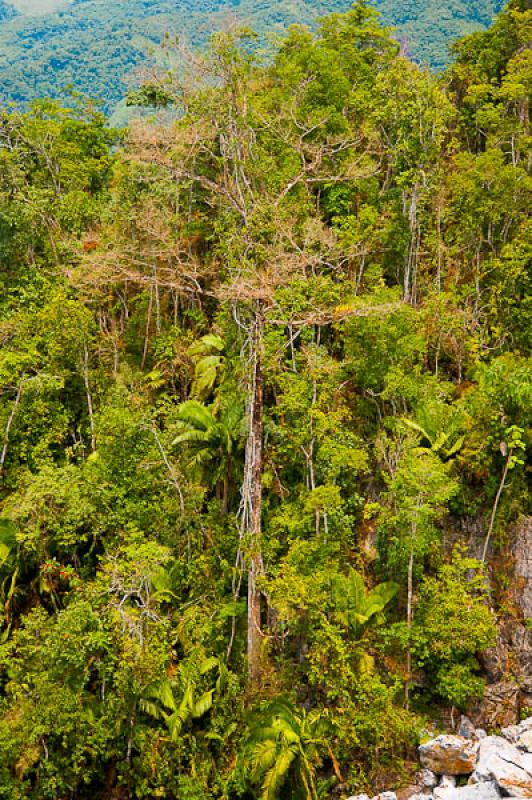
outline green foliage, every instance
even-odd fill
[[[0,4],[0,38],[3,59],[0,63],[4,74],[4,100],[27,102],[44,95],[67,98],[69,86],[85,95],[100,97],[109,109],[121,102],[126,92],[128,75],[150,56],[156,64],[165,63],[165,54],[160,42],[175,31],[184,32],[195,46],[204,45],[213,25],[211,16],[234,13],[261,34],[264,40],[270,31],[281,32],[293,24],[314,24],[318,18],[333,11],[346,12],[349,2],[309,0],[291,4],[282,0],[266,3],[223,3],[218,0],[203,0],[199,2],[160,0],[147,4],[139,0],[129,0],[127,10],[118,2],[108,2],[105,6],[92,2],[59,3],[45,2],[34,17],[35,1],[21,2],[21,10],[31,16],[17,16],[11,5]],[[376,0],[376,8],[382,13],[385,24],[394,26],[397,35],[416,59],[440,68],[448,62],[448,44],[458,36],[489,25],[493,15],[503,5],[497,0],[483,0],[474,4],[456,0],[443,9],[433,0],[417,3],[407,0]],[[162,87],[152,88],[149,93],[144,89],[136,90],[130,95],[135,102],[166,105],[170,100]],[[123,102],[114,117],[118,120],[124,117],[125,110]]]
[[[392,582],[381,583],[367,591],[362,577],[351,568],[348,575],[337,578],[334,583],[333,594],[337,609],[337,614],[342,623],[358,638],[371,619],[379,616],[399,591],[399,586]]]
[[[414,639],[415,656],[418,664],[427,668],[434,681],[434,689],[443,699],[463,710],[471,698],[482,696],[484,681],[479,675],[479,665],[475,658],[476,654],[494,644],[496,631],[494,615],[488,604],[488,587],[480,562],[455,552],[452,563],[443,565],[435,577],[426,577],[420,589],[415,624]]]
[[[263,29],[303,19],[309,10],[338,12],[337,3],[247,5],[260,30],[228,28],[192,57],[167,38],[141,94],[162,107],[117,137],[94,107],[73,99],[69,110],[42,99],[25,112],[7,107],[0,115],[0,794],[5,800],[113,797],[204,800],[313,799],[341,790],[346,795],[401,781],[425,720],[468,705],[483,694],[482,652],[493,644],[497,615],[511,614],[508,533],[528,507],[526,454],[530,441],[530,392],[528,52],[530,13],[521,0],[513,0],[491,28],[457,44],[455,65],[441,78],[405,59],[369,4],[360,0],[348,12],[325,17],[314,32],[296,24],[263,55]],[[123,16],[88,0],[53,16],[60,36],[83,12],[121,38],[111,75],[117,76],[169,22],[175,10],[164,3],[126,3],[127,30],[141,14],[145,30],[125,45]],[[105,67],[105,38],[97,25],[85,27],[63,66],[99,37],[93,56]],[[483,531],[484,566],[452,547],[477,529]],[[400,23],[414,31],[425,11],[402,2],[394,9]],[[56,45],[42,33],[51,18],[36,19],[28,53]],[[79,68],[79,80],[98,90],[99,71]],[[25,35],[27,20],[18,15],[1,29]],[[196,4],[187,24],[198,26],[210,6]],[[441,24],[444,33],[464,7],[457,1]],[[494,7],[477,3],[478,22],[486,23]],[[258,670],[249,670],[248,656],[257,640]]]
[[[399,445],[385,440],[383,446],[387,448],[384,456],[393,466],[391,475],[386,477],[388,488],[386,504],[381,513],[380,534],[380,544],[383,557],[393,571],[397,570],[399,575],[406,575],[408,558],[413,557],[414,563],[422,563],[439,539],[437,523],[445,512],[447,504],[457,490],[457,482],[451,477],[449,464],[441,461],[433,450],[416,446],[407,440]]]
[[[245,739],[240,757],[243,771],[248,774],[251,785],[260,786],[260,800],[276,800],[286,795],[303,800],[318,800],[316,777],[316,771],[329,747],[328,740],[332,731],[327,718],[319,711],[307,712],[295,709],[289,701],[278,698],[256,712]]]

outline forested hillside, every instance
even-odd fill
[[[419,62],[431,65],[436,68],[441,68],[449,63],[449,44],[459,37],[491,24],[494,16],[502,7],[504,3],[499,0],[452,0],[446,3],[439,0],[376,0],[375,4],[381,13],[385,23],[392,26],[397,37],[403,42],[407,52]]]
[[[57,0],[13,0],[13,7],[0,0],[0,44],[1,98],[19,103],[43,96],[67,98],[69,85],[88,96],[103,98],[107,109],[114,107],[124,96],[135,69],[149,57],[161,58],[159,44],[166,33],[184,36],[195,45],[204,45],[213,29],[218,28],[233,15],[260,34],[261,47],[268,46],[269,35],[275,31],[278,35],[292,23],[314,23],[317,18],[333,11],[347,11],[350,0],[258,0],[129,0],[125,2],[118,0],[78,0],[72,2]],[[489,24],[495,12],[502,8],[502,0],[452,0],[442,3],[435,0],[375,0],[376,7],[382,11],[384,24],[396,26],[396,34],[412,56],[435,67],[443,67],[448,61],[448,44],[458,36]],[[14,5],[21,13],[17,18],[2,24],[2,7],[13,9]]]
[[[440,77],[405,59],[365,2],[325,19],[315,34],[301,26],[291,30],[273,57],[262,63],[248,32],[217,33],[206,52],[169,52],[185,69],[152,72],[135,99],[178,113],[157,113],[116,134],[93,107],[40,100],[27,112],[5,107],[0,116],[0,797],[6,800],[319,800],[409,783],[417,745],[429,726],[454,725],[466,709],[478,723],[494,729],[532,707],[529,667],[532,637],[523,596],[529,597],[525,539],[512,533],[528,506],[526,449],[530,442],[530,140],[529,115],[531,14],[525,0],[512,0],[490,30],[467,37],[455,46],[456,64]],[[519,547],[526,555],[513,576]]]

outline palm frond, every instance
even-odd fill
[[[276,762],[279,754],[279,748],[277,743],[273,740],[269,739],[265,739],[264,741],[256,743],[252,749],[248,749],[246,753],[253,781],[256,782],[260,780],[262,776],[272,768]]]
[[[215,690],[211,689],[202,694],[199,699],[195,700],[192,710],[192,716],[195,718],[199,718],[209,711],[213,704],[213,696]]]
[[[288,749],[280,753],[271,768],[266,772],[261,789],[262,789],[261,800],[278,800],[280,789],[286,781],[289,775],[290,769],[295,758],[295,751]]]
[[[196,400],[187,400],[178,407],[177,414],[177,419],[189,426],[202,430],[209,430],[212,426],[216,424],[216,420],[209,408]]]

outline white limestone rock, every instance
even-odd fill
[[[501,736],[513,744],[519,749],[527,753],[532,753],[532,716],[517,725],[510,726],[501,730]]]
[[[432,789],[438,785],[439,781],[438,776],[431,770],[426,768],[421,770],[417,775],[416,782],[417,786],[428,790]]]
[[[441,786],[434,790],[434,800],[500,800],[501,794],[495,781],[490,781],[468,786],[456,787],[451,786],[443,788]]]
[[[456,786],[456,777],[453,775],[443,775],[439,783],[439,788],[452,788]]]
[[[497,783],[499,788],[503,793],[512,797],[523,798],[532,798],[532,760],[524,753],[518,750],[516,746],[501,736],[489,736],[480,741],[478,761],[469,781],[470,785],[493,781]]]

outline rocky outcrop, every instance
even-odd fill
[[[508,614],[499,619],[496,644],[482,653],[479,658],[487,684],[483,699],[469,711],[473,722],[488,728],[502,728],[516,723],[522,710],[532,707],[532,627],[525,622],[532,617],[532,516],[524,516],[517,521],[510,531],[510,546],[504,553],[503,573],[509,579]],[[484,535],[480,519],[467,518],[462,521],[462,538],[467,537],[469,541],[469,552],[474,557],[480,557]],[[494,572],[500,571],[495,558],[492,568]]]
[[[419,753],[422,765],[442,777],[438,786],[433,789],[432,795],[425,794],[435,800],[494,800],[498,797],[532,798],[532,717],[517,725],[513,725],[503,729],[500,736],[487,736],[484,731],[474,731],[468,720],[462,719],[459,729],[465,736],[442,735],[420,746]],[[468,785],[457,787],[455,779],[448,776],[469,775]]]
[[[514,618],[509,618],[504,622],[499,624],[496,645],[484,652],[480,658],[483,670],[488,680],[483,699],[472,711],[473,722],[490,727],[506,727],[517,722],[521,709],[532,706],[532,629]]]
[[[473,718],[491,729],[509,726],[517,720],[521,703],[521,686],[513,680],[503,680],[486,686],[483,697],[474,711]]]
[[[532,717],[521,722],[502,729],[500,736],[488,736],[484,730],[475,728],[467,718],[462,718],[458,730],[461,735],[443,734],[419,746],[419,757],[423,767],[418,774],[415,787],[409,787],[408,800],[498,800],[508,797],[532,800]],[[383,792],[372,800],[396,800],[393,793]],[[369,800],[368,795],[361,795],[348,800]]]

